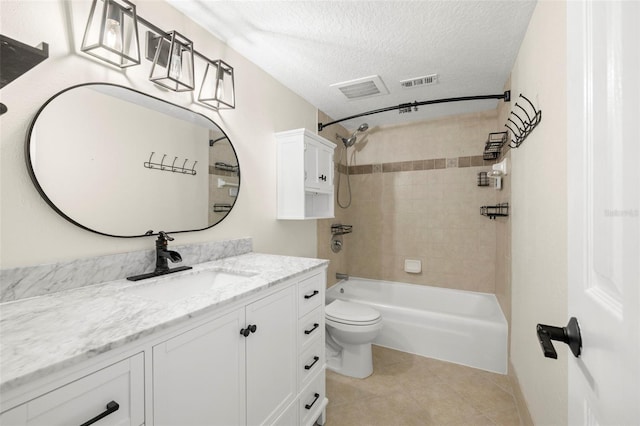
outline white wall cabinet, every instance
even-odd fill
[[[322,425],[327,402],[325,394],[324,315],[324,294],[327,273],[324,269],[295,280],[279,284],[277,289],[266,290],[229,307],[222,313],[213,313],[201,319],[192,327],[181,326],[161,333],[107,358],[80,366],[54,380],[45,380],[45,386],[34,384],[31,389],[24,389],[22,401],[13,401],[0,416],[0,425],[81,425],[93,419],[96,425],[140,426],[243,425],[311,426],[317,419]],[[112,400],[118,404],[118,409],[97,420],[96,416],[105,412]]]
[[[278,219],[307,219],[330,218],[334,217],[334,164],[333,159],[335,144],[305,129],[294,130],[276,133],[277,147],[277,175]]]

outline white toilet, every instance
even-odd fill
[[[373,368],[371,344],[382,327],[382,318],[380,313],[371,307],[361,304],[339,300],[335,300],[326,306],[325,314],[326,332],[326,347],[327,367],[331,370],[344,375],[356,378],[365,378],[372,374]]]

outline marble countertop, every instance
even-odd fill
[[[237,300],[328,263],[327,260],[249,253],[192,266],[195,272],[208,269],[252,275],[239,282],[217,286],[204,292],[169,302],[162,302],[135,295],[126,288],[138,285],[147,285],[151,280],[134,282],[123,279],[67,291],[0,304],[0,392],[5,392],[47,375],[172,326],[223,307]],[[168,279],[176,275],[168,275],[159,279]]]

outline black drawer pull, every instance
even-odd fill
[[[304,297],[305,299],[309,299],[313,297],[318,294],[319,294],[319,291],[318,290],[314,290],[310,295],[305,295]]]
[[[114,401],[110,401],[106,406],[106,410],[100,414],[79,426],[88,426],[97,422],[103,418],[118,410],[119,409],[119,405],[118,403]]]
[[[309,370],[318,362],[319,358],[318,356],[313,356],[314,360],[311,364],[303,366],[305,370]]]
[[[306,330],[305,329],[304,334],[308,335],[310,334],[319,327],[319,325],[318,323],[314,323],[313,328],[309,329],[311,330]]]
[[[320,395],[319,393],[315,393],[314,396],[315,397],[312,403],[310,404],[306,404],[305,407],[307,410],[311,409],[314,404],[315,404],[318,399]]]

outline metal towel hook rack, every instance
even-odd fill
[[[504,125],[511,131],[512,137],[508,147],[514,148],[518,148],[541,121],[542,115],[542,111],[536,108],[530,100],[521,94],[518,97],[525,100],[530,108],[531,114],[523,106],[516,102],[515,107],[520,109],[526,118],[524,119],[516,112],[512,110],[507,120],[515,126],[515,130],[508,122]],[[520,124],[513,120],[512,116],[518,120]]]
[[[176,166],[175,164],[179,157],[175,156],[173,161],[171,165],[165,164],[165,159],[168,155],[164,154],[160,163],[155,162],[151,161],[155,153],[152,151],[148,161],[144,163],[144,168],[154,169],[162,171],[167,171],[184,174],[195,175],[197,174],[195,167],[198,161],[196,159],[190,169],[186,167],[188,161],[185,157],[182,167]]]

